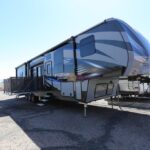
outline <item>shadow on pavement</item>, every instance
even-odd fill
[[[114,150],[119,149],[123,150],[130,149],[149,149],[150,145],[150,116],[128,112],[119,111],[108,108],[89,106],[87,111],[87,115],[86,119],[83,115],[83,106],[78,104],[68,102],[56,101],[51,101],[47,104],[41,107],[40,107],[33,103],[29,102],[22,98],[18,100],[12,99],[0,101],[0,117],[9,116],[21,127],[26,134],[39,148],[44,150],[51,149],[58,149],[67,150],[81,149],[85,150],[87,149],[91,150],[108,149]]]

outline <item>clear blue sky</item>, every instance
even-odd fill
[[[31,58],[46,50],[73,35],[75,35],[88,28],[104,20],[104,19],[112,17],[119,18],[125,21],[140,32],[150,41],[150,0],[0,0],[0,79],[15,75],[15,67],[21,64]]]

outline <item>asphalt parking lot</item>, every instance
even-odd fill
[[[103,107],[89,106],[87,112],[88,112],[87,117],[83,117],[83,109],[82,105],[72,103],[56,101],[52,101],[48,104],[41,107],[35,104],[22,99],[17,100],[15,96],[11,96],[5,95],[0,91],[0,150],[36,150],[41,149],[46,150],[50,149],[55,150],[118,150],[150,150],[150,112],[147,108],[147,110],[134,109],[134,111],[123,110],[113,109],[107,107]]]

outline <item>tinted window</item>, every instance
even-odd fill
[[[34,66],[32,71],[33,73],[33,77],[37,77],[37,68],[35,67]]]
[[[54,53],[54,73],[62,73],[63,71],[63,49],[57,49]]]
[[[93,34],[92,36],[90,36],[81,40],[80,43],[79,47],[80,49],[80,53],[81,57],[83,57],[91,55],[95,53],[96,51],[95,46],[95,42]]]
[[[38,70],[37,73],[38,73],[38,77],[42,76],[43,74],[43,67],[42,66],[38,66],[37,69]]]
[[[95,97],[99,97],[107,95],[106,94],[107,88],[107,84],[103,83],[96,85],[95,96]]]
[[[40,66],[36,66],[31,69],[31,72],[33,73],[31,73],[33,77],[41,77],[43,74],[43,66],[41,64]]]
[[[55,51],[54,54],[54,64],[64,63],[63,62],[63,49],[59,49]]]
[[[26,76],[25,71],[26,68],[24,64],[23,66],[22,66],[18,68],[17,69],[17,77],[25,77]]]
[[[70,73],[74,72],[74,59],[73,48],[72,44],[68,44],[66,45],[65,45],[63,49],[64,63],[64,72],[66,73]]]
[[[114,87],[113,83],[109,83],[108,86],[107,90],[107,94],[111,95],[113,91],[113,87]]]
[[[46,71],[47,69],[47,74],[50,75],[51,75],[51,70],[52,72],[51,68],[52,70],[51,65],[51,63],[49,63],[48,65],[47,63],[47,67]]]

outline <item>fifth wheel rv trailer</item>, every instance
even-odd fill
[[[110,18],[95,26],[79,34],[68,39],[63,42],[19,66],[16,69],[16,76],[15,81],[19,85],[22,81],[22,86],[18,86],[12,91],[19,92],[25,92],[33,96],[37,96],[41,97],[45,95],[45,92],[51,96],[57,97],[58,99],[69,100],[79,102],[86,104],[92,101],[108,97],[116,96],[118,89],[120,83],[121,91],[126,91],[126,84],[123,85],[120,77],[125,77],[127,78],[132,76],[137,78],[144,75],[149,76],[150,70],[150,45],[148,41],[138,32],[131,27],[123,21],[118,19]],[[37,78],[40,78],[40,82],[37,82]],[[37,85],[41,87],[37,89]],[[126,92],[130,92],[129,88]]]

